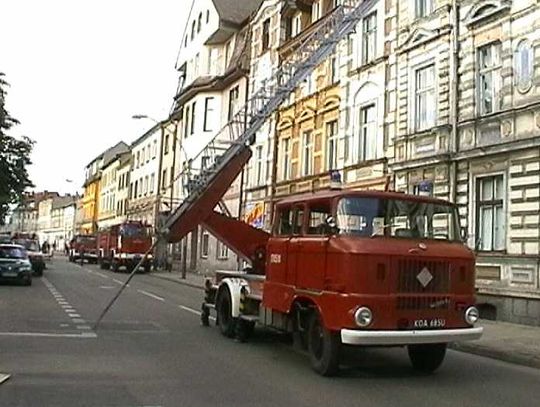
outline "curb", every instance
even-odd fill
[[[156,274],[152,273],[147,274],[155,278],[158,278],[162,280],[170,281],[178,284],[202,290],[204,290],[204,285],[202,284],[192,283],[186,280],[181,280],[174,278],[169,277],[165,275]]]
[[[465,353],[473,354],[510,363],[528,367],[540,369],[540,357],[531,355],[518,354],[512,353],[499,349],[472,342],[464,342],[462,343],[454,343],[449,346],[450,349]]]

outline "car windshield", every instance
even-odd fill
[[[125,224],[127,225],[122,225],[120,228],[120,235],[124,237],[145,237],[149,236],[149,228],[145,226],[137,224]]]
[[[38,252],[40,251],[40,247],[38,242],[34,240],[33,240],[22,239],[14,241],[18,244],[26,248],[26,250],[33,252]]]
[[[0,258],[5,259],[25,259],[27,258],[27,254],[25,250],[23,248],[10,246],[0,246]]]
[[[373,237],[379,236],[415,239],[427,239],[460,240],[457,209],[451,205],[430,203],[413,200],[351,197],[340,199],[337,211],[337,225],[340,234]]]

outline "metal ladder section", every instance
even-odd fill
[[[207,189],[210,188],[217,174],[224,170],[232,160],[251,146],[255,141],[256,134],[268,119],[300,84],[312,73],[314,69],[330,56],[340,41],[355,30],[356,26],[377,0],[346,0],[325,17],[323,23],[313,33],[302,40],[291,55],[281,63],[280,68],[269,78],[263,81],[260,87],[251,97],[234,115],[226,126],[221,129],[199,154],[187,163],[176,179],[180,177],[184,189],[185,199],[168,218],[161,233],[165,238],[175,223],[182,221],[182,217],[195,205]],[[181,238],[176,236],[175,240]]]

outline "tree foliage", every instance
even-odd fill
[[[33,141],[26,137],[18,138],[12,137],[7,134],[11,127],[19,123],[17,120],[10,116],[5,107],[6,88],[10,85],[4,80],[4,74],[0,71],[0,225],[2,225],[8,212],[10,205],[20,203],[26,188],[33,186],[28,175],[27,168],[31,163],[30,156],[33,145]]]

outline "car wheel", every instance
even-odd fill
[[[314,311],[310,316],[308,332],[308,348],[310,360],[313,370],[324,376],[333,376],[339,371],[339,354],[341,342],[338,334],[325,328],[318,312]]]
[[[443,343],[444,344],[431,344],[409,345],[408,348],[408,354],[414,369],[424,373],[431,373],[439,368],[444,360],[446,352],[447,344]]]

